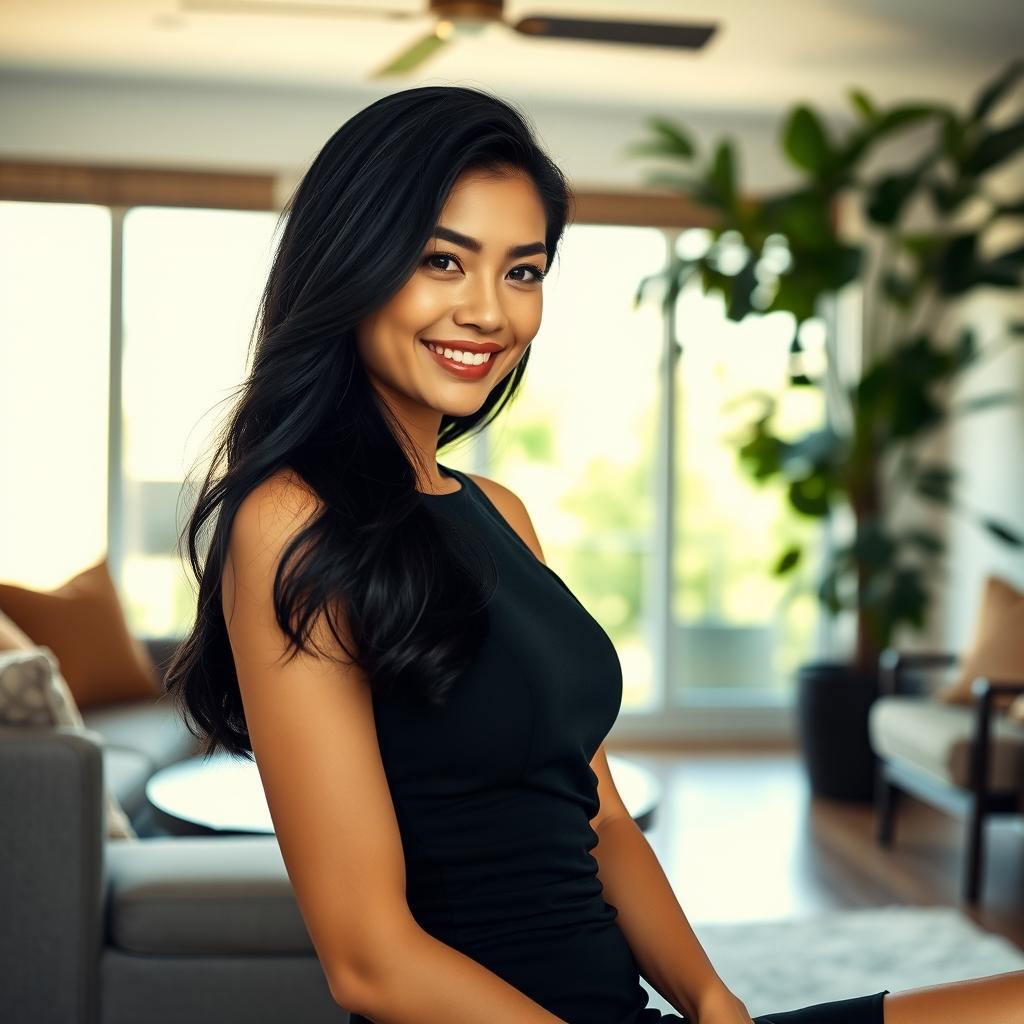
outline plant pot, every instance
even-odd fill
[[[868,712],[878,693],[878,674],[858,672],[845,662],[818,661],[802,664],[797,671],[797,725],[802,754],[808,774],[811,790],[814,795],[855,802],[873,801],[877,758],[870,747],[868,729]]]

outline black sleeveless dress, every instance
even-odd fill
[[[599,840],[589,821],[598,813],[597,778],[589,763],[619,714],[622,694],[621,667],[612,640],[554,571],[538,559],[470,476],[441,465],[442,471],[462,484],[458,491],[422,496],[431,512],[487,548],[498,578],[488,603],[489,628],[479,654],[440,710],[374,696],[376,730],[403,843],[409,908],[419,925],[431,935],[471,957],[569,1024],[669,1024],[689,1019],[649,1008],[636,961],[616,921],[617,909],[604,900],[592,850]],[[757,1024],[882,1024],[882,993],[754,1018]],[[369,1024],[367,1018],[352,1013],[351,1024]]]

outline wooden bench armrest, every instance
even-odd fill
[[[908,652],[889,647],[882,651],[879,660],[879,688],[881,694],[890,695],[899,693],[904,679],[904,672],[908,670],[949,667],[956,664],[959,659],[958,653],[946,651],[928,651]]]

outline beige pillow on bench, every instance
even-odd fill
[[[968,647],[954,681],[936,692],[935,696],[945,703],[972,704],[971,683],[977,676],[984,676],[994,681],[1024,682],[1024,593],[999,576],[989,576],[985,582],[980,606],[976,616],[972,641]],[[1024,722],[1024,695],[1002,694],[995,697],[993,704],[997,710],[1006,711],[1011,717]]]

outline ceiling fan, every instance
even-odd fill
[[[419,11],[397,10],[379,6],[344,6],[332,3],[283,0],[180,0],[181,9],[191,12],[358,17],[374,17],[392,20],[416,19],[432,13],[436,19],[433,28],[371,74],[374,79],[408,74],[458,37],[474,36],[495,24],[526,36],[694,50],[702,48],[717,30],[717,23],[620,20],[608,20],[539,14],[510,21],[504,18],[504,0],[428,0],[428,9]]]

